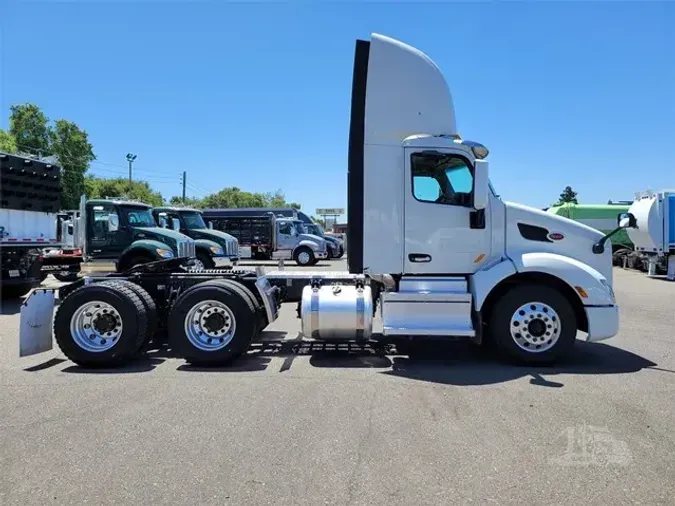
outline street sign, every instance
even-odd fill
[[[317,214],[315,215],[341,215],[345,214],[345,209],[343,208],[317,208],[315,213]]]

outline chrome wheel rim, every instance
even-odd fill
[[[540,302],[530,302],[523,305],[515,311],[511,318],[510,327],[511,336],[515,343],[522,349],[531,353],[540,353],[550,350],[557,342],[561,334],[561,325],[559,316],[551,306]]]
[[[205,267],[201,260],[197,259],[194,259],[193,264],[193,268],[196,269],[201,270],[205,269]]]
[[[71,317],[70,326],[71,335],[75,343],[84,350],[95,353],[107,351],[116,345],[123,330],[122,318],[115,307],[102,301],[91,301],[79,307]]]
[[[303,251],[299,253],[298,258],[299,262],[303,265],[309,264],[310,260],[310,256],[308,252]]]
[[[215,300],[204,300],[194,305],[187,313],[184,323],[184,328],[187,339],[194,347],[203,351],[216,351],[225,348],[233,339],[236,329],[236,320],[230,308],[223,303]]]

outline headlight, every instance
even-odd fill
[[[209,248],[211,252],[215,255],[221,255],[223,254],[223,250],[221,247],[213,246]]]
[[[164,249],[156,249],[156,253],[162,258],[172,258],[174,257],[174,253],[170,250]]]

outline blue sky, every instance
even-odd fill
[[[536,2],[413,3],[115,2],[28,2],[5,0],[0,8],[1,44],[0,127],[7,128],[9,105],[28,101],[40,105],[49,117],[71,119],[88,131],[99,161],[92,164],[92,173],[112,177],[126,174],[126,152],[137,153],[135,177],[146,179],[167,197],[180,194],[179,173],[188,170],[189,195],[200,195],[233,185],[249,191],[273,191],[278,188],[311,213],[317,207],[345,207],[347,147],[353,42],[377,31],[410,43],[428,54],[443,70],[454,97],[459,134],[490,147],[491,180],[503,198],[539,207],[551,204],[567,184],[572,185],[582,202],[601,203],[609,199],[630,199],[636,190],[675,187],[675,2]]]

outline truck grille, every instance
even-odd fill
[[[226,255],[229,257],[235,257],[239,256],[239,247],[238,240],[235,238],[231,239],[233,240],[228,240],[226,244]]]
[[[191,239],[182,240],[178,241],[177,246],[177,256],[179,257],[192,258],[196,257],[195,241]]]

